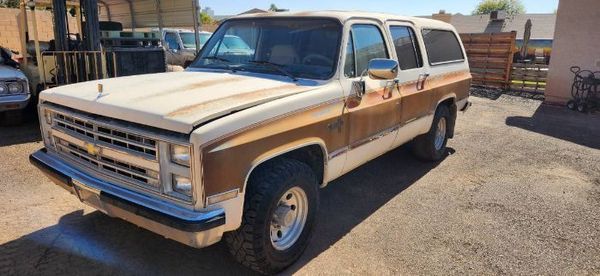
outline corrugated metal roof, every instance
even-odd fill
[[[133,9],[133,17],[135,20],[135,27],[139,28],[158,27],[158,19],[156,9],[157,0],[102,0],[108,6],[109,12],[104,5],[99,4],[101,20],[108,20],[108,13],[110,12],[111,21],[116,21],[122,23],[124,28],[132,28],[132,21],[130,3]],[[161,15],[164,27],[168,27],[193,26],[194,22],[194,7],[193,0],[159,0],[160,5]]]
[[[556,20],[556,14],[523,14],[517,15],[511,18],[510,17],[503,21],[490,21],[489,15],[473,15],[469,16],[457,14],[452,16],[450,23],[457,29],[459,33],[481,33],[504,32],[517,31],[517,39],[521,39],[523,36],[525,25],[529,18],[532,22],[531,39],[553,39]],[[431,16],[427,16],[427,18],[432,18]]]

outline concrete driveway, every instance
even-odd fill
[[[449,142],[449,155],[441,163],[422,163],[413,159],[405,146],[389,153],[337,180],[323,190],[319,222],[310,245],[299,262],[285,273],[311,274],[600,274],[600,116],[576,113],[562,108],[541,106],[539,101],[504,95],[489,95],[479,93],[481,97],[472,97],[474,107],[458,118],[456,138]],[[249,274],[253,273],[234,261],[222,243],[200,250],[189,248],[118,219],[110,218],[83,205],[65,191],[55,186],[28,162],[28,154],[41,147],[37,125],[33,123],[22,127],[0,128],[0,275],[22,274],[171,274]]]

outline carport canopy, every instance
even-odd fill
[[[113,21],[120,22],[124,28],[128,28],[133,29],[137,28],[172,27],[191,27],[197,25],[197,14],[193,11],[198,11],[198,0],[98,0],[100,20],[105,21]]]

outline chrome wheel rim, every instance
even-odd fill
[[[285,250],[291,247],[297,241],[301,234],[306,222],[308,213],[308,200],[305,192],[300,187],[293,187],[284,193],[282,197],[279,199],[277,207],[273,214],[270,227],[270,232],[271,242],[274,248],[278,250]]]
[[[441,150],[443,146],[446,136],[446,119],[445,117],[441,117],[438,122],[436,130],[435,137],[434,145],[436,150]]]

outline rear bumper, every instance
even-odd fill
[[[30,162],[44,172],[54,183],[75,195],[83,202],[111,216],[121,218],[148,230],[193,247],[205,247],[219,241],[224,231],[225,219],[225,211],[222,209],[200,212],[190,210],[130,191],[82,172],[60,159],[53,156],[43,149],[30,155]]]

